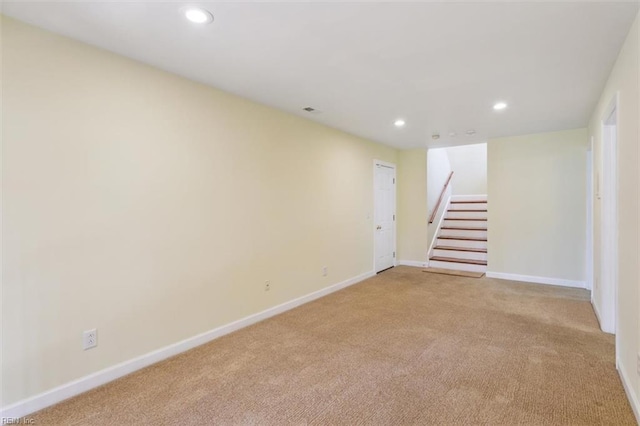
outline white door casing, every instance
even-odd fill
[[[373,223],[374,227],[374,270],[376,273],[389,268],[395,266],[396,238],[396,165],[376,160],[374,160],[374,219]]]
[[[602,120],[602,185],[600,191],[601,196],[600,267],[600,304],[599,308],[602,331],[616,334],[617,318],[618,255],[617,250],[618,235],[617,216],[617,101],[615,97]]]
[[[585,275],[586,281],[586,288],[591,291],[592,299],[593,302],[593,269],[594,271],[593,248],[593,226],[593,207],[594,203],[593,198],[594,191],[593,172],[593,148],[594,146],[593,135],[587,153],[586,166],[587,172],[586,176],[587,184],[586,199],[587,203],[586,208],[586,245],[585,258],[586,271]]]

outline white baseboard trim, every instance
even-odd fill
[[[596,318],[598,321],[598,328],[599,326],[601,331],[602,329],[602,321],[600,318],[600,311],[598,311],[598,305],[597,307],[593,300],[593,293],[591,293],[592,297],[591,298],[591,306],[593,309],[593,313],[596,314]],[[616,363],[617,365],[617,360]]]
[[[0,410],[0,419],[20,418],[102,385],[163,360],[209,342],[225,335],[297,307],[304,304],[360,282],[375,275],[374,271],[370,271],[349,279],[265,310],[211,330],[107,368],[54,388],[34,396],[9,405]]]
[[[403,266],[422,267],[427,267],[427,262],[425,261],[402,260],[399,260],[397,264]]]
[[[618,363],[618,372],[620,377],[627,396],[637,421],[640,425],[640,401],[639,396],[634,393],[633,388],[630,381],[629,376],[623,366],[623,365]]]
[[[586,288],[586,285],[584,281],[579,281],[555,278],[515,274],[486,271],[486,277],[491,278],[495,278],[507,280],[518,281],[542,284],[578,288]]]
[[[593,298],[592,296],[591,304],[600,328],[602,323],[600,314],[596,305],[593,300]]]
[[[601,331],[605,333],[614,334],[615,336],[615,330],[611,329],[612,330],[608,329],[607,324],[603,325],[602,318],[601,320],[601,315],[596,304],[592,299],[591,304],[591,305],[595,315],[598,322],[598,325]],[[616,361],[616,367],[617,365],[617,359]]]

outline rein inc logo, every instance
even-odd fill
[[[2,417],[1,419],[0,417],[0,424],[3,425],[35,425],[35,419],[31,418],[6,417]]]

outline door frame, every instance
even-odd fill
[[[601,198],[599,275],[602,313],[601,324],[602,331],[615,334],[616,352],[619,347],[619,337],[617,331],[619,322],[618,303],[618,241],[619,237],[618,220],[618,130],[619,118],[619,94],[616,93],[605,110],[600,121],[601,144],[602,154],[600,161],[602,185]],[[609,294],[608,298],[602,297],[605,291]],[[615,124],[608,124],[612,116]],[[611,126],[615,126],[615,133],[611,133]]]
[[[393,202],[394,201],[393,209],[396,220],[393,221],[393,252],[396,254],[393,259],[393,267],[397,266],[397,197],[397,164],[375,159],[373,161],[373,168],[372,183],[373,193],[372,221],[371,227],[373,238],[373,264],[372,268],[375,275],[377,273],[376,268],[376,178],[376,170],[378,165],[388,167],[394,169],[394,177],[395,181]]]
[[[595,145],[593,136],[591,136],[587,152],[586,166],[587,170],[587,188],[586,197],[587,201],[586,210],[587,208],[586,217],[586,257],[585,261],[586,267],[586,287],[591,293],[591,301],[593,304],[594,270],[594,219],[593,215],[594,211],[594,149]]]

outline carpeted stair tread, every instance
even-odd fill
[[[470,252],[483,253],[487,253],[487,249],[485,248],[468,248],[464,247],[448,246],[436,246],[435,245],[434,250],[444,250],[459,251]]]
[[[447,257],[438,256],[434,256],[430,258],[430,260],[435,261],[447,262],[456,263],[472,264],[477,265],[482,265],[486,266],[487,265],[487,261],[483,260],[467,259],[463,259]]]

